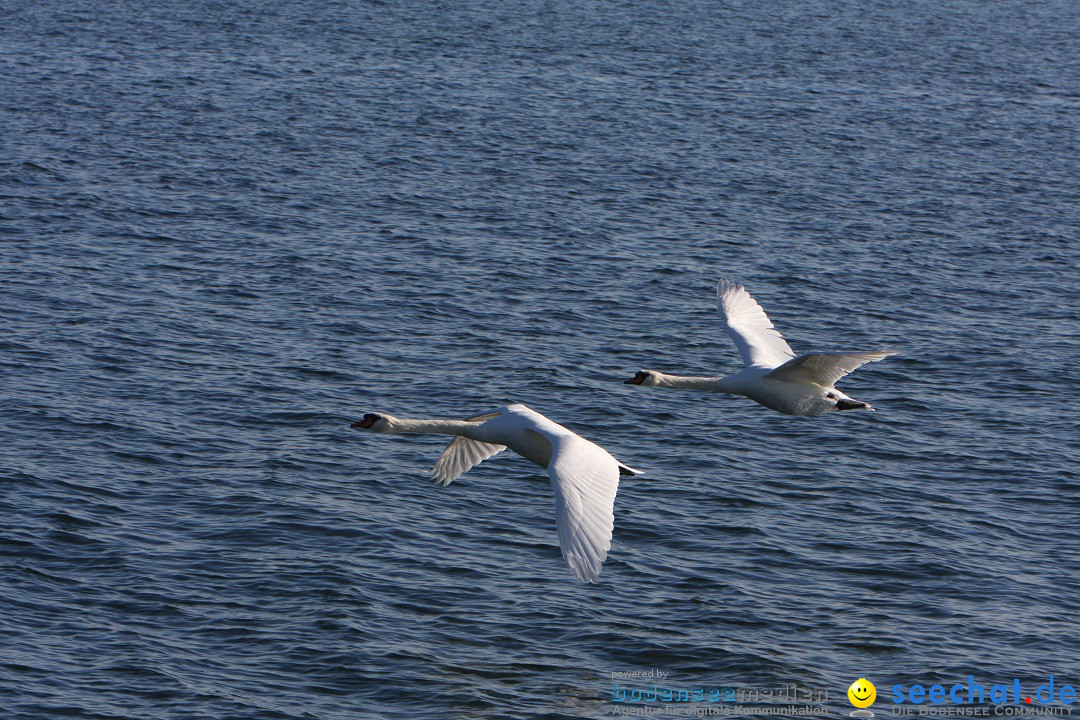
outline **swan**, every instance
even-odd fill
[[[547,470],[554,493],[558,535],[563,556],[573,575],[584,582],[595,583],[610,547],[614,522],[613,507],[620,475],[638,475],[642,473],[619,462],[604,449],[524,405],[514,404],[462,420],[396,418],[385,413],[369,413],[350,426],[379,433],[436,433],[456,436],[442,453],[432,471],[436,484],[448,485],[472,467],[507,448]]]
[[[854,399],[833,387],[836,381],[868,362],[875,362],[897,353],[887,350],[807,354],[796,356],[783,337],[775,328],[761,307],[742,286],[722,278],[717,285],[718,308],[726,331],[735,343],[746,367],[737,373],[720,377],[696,377],[665,374],[654,370],[641,370],[623,383],[651,387],[685,388],[721,392],[745,396],[766,407],[789,415],[816,416],[835,410],[874,409],[868,404]]]

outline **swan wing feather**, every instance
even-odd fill
[[[552,445],[552,456],[548,466],[548,472],[555,498],[557,528],[563,557],[575,577],[586,582],[596,582],[611,545],[614,522],[613,507],[619,479],[619,463],[603,448],[570,432],[553,434],[545,433]]]
[[[484,442],[458,435],[447,446],[432,469],[431,475],[437,484],[448,485],[477,464],[506,449],[505,445]],[[481,414],[466,418],[466,421],[481,423],[503,414],[501,410]]]
[[[897,352],[888,350],[861,352],[804,354],[790,360],[771,371],[766,377],[797,383],[811,382],[829,388],[833,387],[835,382],[866,363],[879,361]]]
[[[775,367],[786,362],[795,356],[785,339],[775,328],[761,307],[742,286],[722,278],[717,284],[717,304],[727,333],[735,343],[746,366]]]

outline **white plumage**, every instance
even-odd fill
[[[685,388],[724,392],[745,396],[769,408],[791,415],[819,415],[830,411],[862,408],[872,410],[869,404],[851,398],[834,387],[835,382],[863,364],[880,360],[896,353],[886,350],[839,353],[818,353],[796,356],[760,306],[743,287],[722,278],[717,285],[717,305],[726,331],[738,348],[745,367],[742,371],[723,377],[699,377],[671,375],[652,370],[641,370],[625,383],[647,386]]]
[[[442,433],[456,436],[441,455],[432,472],[437,483],[447,485],[475,465],[507,448],[547,469],[555,499],[557,529],[563,556],[573,575],[586,582],[595,582],[610,548],[614,522],[613,506],[620,474],[634,475],[641,473],[620,463],[604,449],[523,405],[515,404],[464,420],[412,420],[370,413],[352,426],[382,433]]]
[[[717,284],[717,303],[726,331],[735,343],[746,366],[776,367],[796,356],[784,338],[775,328],[761,307],[744,288],[722,278]]]

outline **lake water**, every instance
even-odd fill
[[[847,716],[846,687],[861,676],[878,684],[878,712],[889,714],[891,686],[960,682],[1080,685],[1080,456],[1077,422],[1080,225],[1080,5],[1069,0],[803,2],[217,2],[9,0],[0,32],[0,715],[7,720],[188,718],[306,720],[605,717],[618,708],[611,672],[664,671],[668,688],[797,686],[824,693],[814,717]],[[597,585],[575,582],[560,559],[546,474],[518,457],[498,456],[443,490],[425,482],[446,438],[372,436],[347,427],[367,411],[411,417],[463,417],[522,401],[648,472],[620,483],[612,551]],[[839,386],[879,410],[795,419],[733,397],[624,386],[638,368],[716,375],[741,364],[716,315],[712,288],[722,275],[745,283],[797,351],[894,348],[902,354],[860,369]]]

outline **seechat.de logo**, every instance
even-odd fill
[[[968,675],[966,683],[944,684],[934,684],[928,687],[922,684],[913,684],[909,687],[900,684],[892,686],[892,703],[899,704],[907,702],[917,705],[925,703],[937,705],[949,702],[958,705],[991,703],[997,707],[1011,702],[1015,704],[1029,706],[1035,704],[1045,706],[1055,702],[1055,695],[1062,705],[1071,705],[1077,701],[1077,691],[1072,685],[1059,683],[1055,691],[1055,678],[1051,674],[1047,683],[1039,686],[1034,694],[1023,692],[1020,678],[1013,678],[1011,684],[996,684],[985,686],[977,682],[973,675]]]

